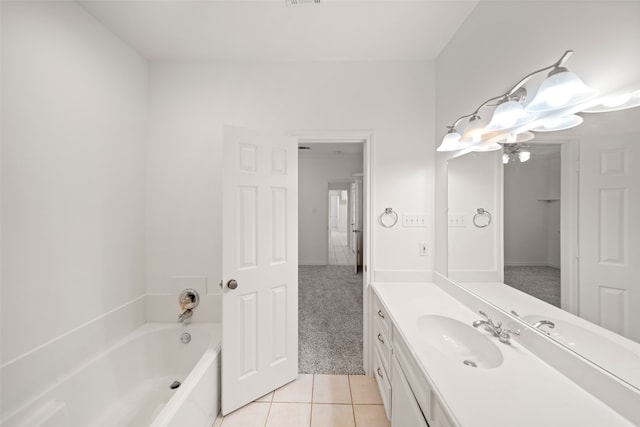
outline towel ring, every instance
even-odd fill
[[[481,228],[487,227],[491,223],[492,219],[491,213],[482,208],[478,208],[476,213],[473,217],[473,223],[476,227]],[[482,218],[486,216],[487,218],[488,216],[488,221],[484,224],[478,224],[478,218]]]
[[[380,215],[379,220],[380,223],[383,227],[388,228],[395,226],[398,221],[398,214],[391,208],[385,208],[385,211]]]

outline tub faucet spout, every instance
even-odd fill
[[[179,322],[177,323],[184,323],[185,320],[189,319],[193,316],[193,312],[192,309],[186,309],[180,314],[177,321]]]

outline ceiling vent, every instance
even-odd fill
[[[290,7],[296,6],[307,5],[319,5],[321,2],[321,0],[286,0],[286,5]]]

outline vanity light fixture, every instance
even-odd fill
[[[505,96],[499,103],[495,110],[491,121],[487,127],[490,130],[503,130],[513,128],[524,124],[533,120],[534,116],[531,115],[523,108],[522,103],[526,98],[526,91],[523,87],[519,87],[513,94]]]
[[[498,143],[505,144],[509,144],[526,142],[531,140],[535,138],[535,133],[528,131],[518,133],[511,133],[506,136],[504,140],[497,141]]]
[[[553,64],[530,73],[521,79],[509,90],[505,93],[489,99],[484,102],[470,114],[463,115],[453,122],[437,151],[455,151],[463,149],[470,149],[474,151],[487,151],[486,147],[475,148],[477,144],[489,145],[495,148],[492,143],[507,144],[523,142],[533,139],[534,135],[528,130],[547,132],[568,129],[582,123],[583,118],[575,114],[579,112],[604,112],[640,106],[640,90],[624,93],[620,93],[593,100],[599,92],[589,87],[574,73],[569,71],[564,65],[574,51],[568,50]],[[527,89],[523,86],[533,77],[544,72],[548,72],[547,78],[543,81],[532,100],[527,104]],[[480,110],[487,107],[495,107],[490,123],[486,125],[479,114]],[[465,119],[469,119],[462,135],[455,128]]]
[[[572,128],[577,126],[581,124],[584,120],[581,116],[575,115],[569,115],[569,116],[553,119],[546,120],[542,125],[531,130],[538,132],[546,132],[564,130]]]
[[[473,144],[477,144],[482,140],[482,136],[485,132],[486,122],[475,112],[471,117],[468,122],[462,135],[461,140],[464,143]]]
[[[495,151],[499,150],[503,148],[500,144],[496,143],[491,143],[489,144],[478,144],[473,147],[473,151],[478,152],[484,152]]]
[[[584,113],[600,113],[616,111],[640,106],[640,89],[624,92],[611,95],[599,98],[593,107],[583,110]]]
[[[552,68],[547,77],[540,86],[534,99],[525,107],[528,112],[538,113],[578,105],[596,97],[598,95],[598,91],[585,85],[579,77],[574,73],[569,71],[563,65],[574,51],[566,51],[564,55],[552,66],[536,71],[539,72]]]
[[[461,142],[461,136],[454,127],[449,127],[449,130],[445,136],[442,143],[438,148],[437,151],[454,151],[462,149],[467,148],[472,144],[469,143]]]

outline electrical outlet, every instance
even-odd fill
[[[427,256],[427,242],[420,242],[419,247],[419,255],[422,256]]]

